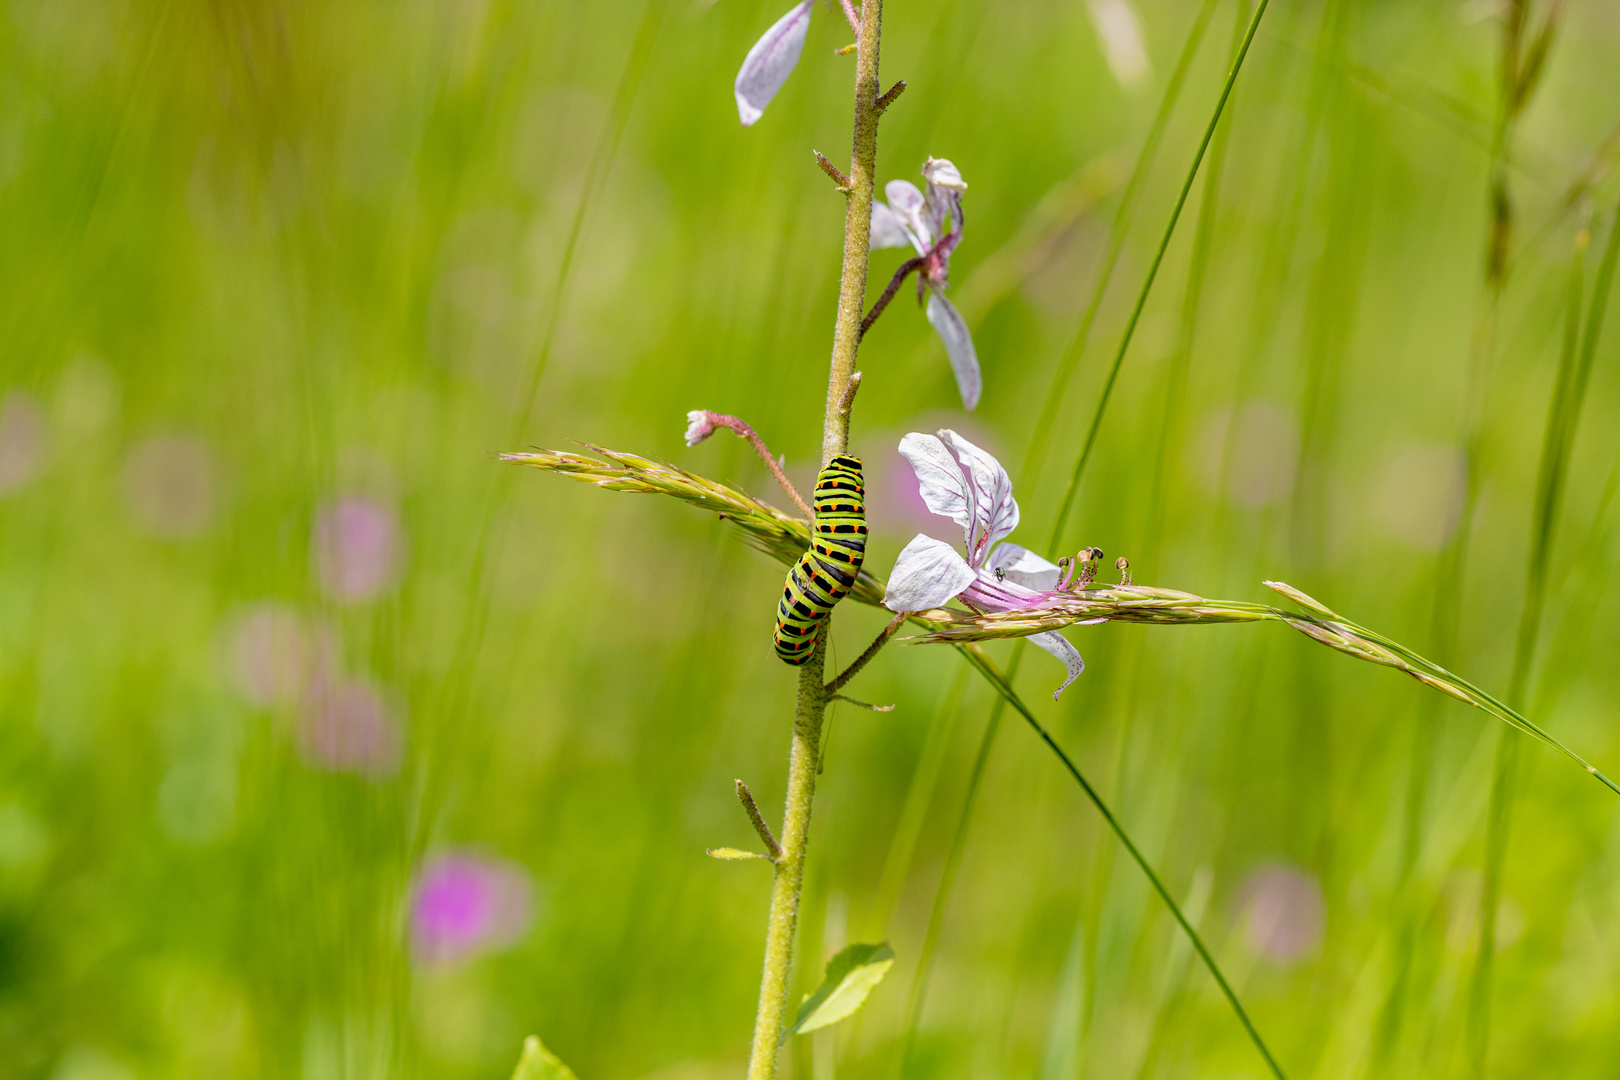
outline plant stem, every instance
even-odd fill
[[[778,1046],[786,1021],[791,963],[820,750],[821,731],[828,693],[824,685],[825,650],[831,623],[830,614],[823,622],[819,641],[800,674],[781,846],[783,851],[775,869],[761,987],[748,1073],[749,1080],[774,1080]],[[840,292],[825,410],[822,464],[847,451],[850,414],[850,384],[854,380],[868,272],[871,215],[876,166],[882,0],[863,0],[858,40],[852,152]]]
[[[793,943],[796,927],[814,792],[819,766],[819,751],[826,696],[822,688],[825,648],[819,644],[801,670],[798,703],[791,746],[789,775],[781,840],[781,857],[776,861],[759,1002],[748,1070],[748,1080],[773,1080],[778,1047],[785,1026]]]
[[[868,0],[862,4],[856,79],[850,190],[847,197],[845,238],[839,301],[824,420],[823,463],[848,449],[849,416],[838,408],[854,371],[866,294],[870,246],[870,226],[875,180],[878,123],[881,112],[877,103],[880,94],[879,62],[882,10],[882,0]]]

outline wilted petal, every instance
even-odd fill
[[[738,73],[734,89],[740,119],[743,126],[751,126],[757,121],[794,69],[801,55],[808,31],[814,0],[805,0],[793,8],[766,32],[749,51]]]
[[[1033,590],[1044,592],[1055,590],[1061,576],[1061,569],[1044,558],[1016,544],[1005,542],[998,545],[992,552],[986,567],[993,572],[1000,570],[1003,578]]]
[[[967,325],[953,305],[936,291],[931,291],[927,302],[926,313],[928,320],[942,339],[957,383],[964,408],[971,412],[976,406],[982,393],[982,381],[975,348]]]
[[[926,201],[922,192],[914,184],[904,180],[892,180],[885,185],[885,194],[889,208],[901,221],[908,233],[909,239],[919,255],[925,255],[932,245],[934,237],[926,222]]]
[[[897,612],[920,611],[940,606],[963,591],[975,578],[975,573],[950,544],[919,534],[902,551],[890,576],[884,600],[885,607]]]
[[[870,236],[870,247],[876,249],[914,246],[911,235],[900,217],[884,203],[880,201],[873,201]]]
[[[926,160],[923,170],[924,179],[930,184],[959,193],[965,193],[968,187],[956,166],[948,159],[939,159],[930,157]]]
[[[959,235],[962,221],[961,198],[967,187],[956,167],[949,160],[929,158],[924,166],[923,173],[927,181],[924,220],[935,237],[943,237],[953,231]]]
[[[1084,671],[1084,662],[1077,650],[1055,630],[1029,636],[1031,642],[1065,663],[1068,671],[1064,682],[1053,695],[1054,700]]]

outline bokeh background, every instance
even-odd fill
[[[702,854],[750,840],[733,777],[779,816],[794,683],[768,644],[781,571],[694,510],[497,463],[498,452],[584,440],[661,457],[779,498],[740,440],[683,447],[684,410],[705,406],[747,417],[802,480],[817,456],[843,211],[809,151],[846,156],[852,64],[837,13],[818,8],[800,69],[755,129],[738,127],[730,79],[786,0],[11,0],[0,20],[0,1077],[90,1080],[173,1077],[504,1077],[532,1031],[588,1080],[702,1080],[741,1073],[757,990],[769,870]],[[1610,131],[1620,113],[1620,7],[1570,0],[1511,147],[1514,245],[1491,348],[1479,351],[1501,6],[1486,0],[1273,0],[1123,368],[1058,555],[1089,543],[1131,558],[1138,581],[1254,601],[1279,577],[1505,693],[1523,604],[1541,457],[1582,221],[1591,221],[1585,295],[1616,215]],[[1076,628],[1089,670],[1053,705],[1058,666],[1032,652],[1019,684],[1183,898],[1292,1077],[1449,1076],[1465,1071],[1497,722],[1411,682],[1271,626]],[[782,1061],[795,1078],[1262,1076],[1263,1064],[1157,901],[1047,750],[1011,718],[986,742],[991,696],[950,651],[890,648],[851,691],[896,710],[834,714],[813,837],[796,979],[807,990],[839,945],[888,938],[899,961],[857,1020],[794,1042]],[[971,185],[951,293],[973,325],[988,387],[976,414],[962,415],[939,342],[903,295],[866,341],[854,448],[867,460],[876,572],[922,527],[895,444],[904,432],[951,425],[1002,457],[1025,509],[1017,540],[1042,550],[1130,306],[1215,99],[1243,10],[1219,0],[1134,210],[1116,275],[1083,351],[1071,348],[1126,182],[1200,5],[1185,0],[890,0],[882,70],[910,87],[884,121],[880,174],[915,179],[925,155],[952,157]],[[1496,924],[1489,1043],[1494,1075],[1609,1076],[1620,1015],[1620,802],[1566,762],[1527,744]],[[1569,464],[1526,703],[1532,715],[1611,772],[1620,762],[1615,463],[1620,447],[1620,334],[1601,340]],[[849,604],[837,615],[836,657],[851,659],[883,620]],[[1066,357],[1076,360],[1049,440],[1030,445]],[[943,900],[939,884],[959,836],[960,869]],[[902,254],[876,256],[873,295]],[[918,979],[932,912],[938,946]]]

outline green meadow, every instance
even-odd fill
[[[848,162],[854,59],[838,5],[817,6],[800,66],[756,126],[740,127],[731,87],[744,55],[790,0],[15,0],[0,9],[0,1080],[507,1078],[532,1033],[585,1080],[730,1080],[747,1066],[772,870],[704,851],[758,845],[733,780],[780,822],[797,681],[770,646],[784,570],[710,515],[668,499],[605,491],[498,460],[500,453],[593,444],[673,463],[792,510],[758,456],[729,433],[686,447],[686,411],[711,408],[752,423],[803,489],[817,469],[846,211],[811,150]],[[908,283],[862,344],[851,449],[865,464],[869,570],[882,580],[912,535],[961,536],[923,507],[899,439],[950,427],[998,457],[1023,513],[1013,540],[1052,559],[1095,545],[1141,584],[1266,604],[1280,579],[1496,694],[1606,772],[1620,771],[1620,313],[1609,310],[1620,200],[1620,8],[1604,0],[1271,0],[1171,231],[1166,231],[1253,11],[1246,0],[889,0],[881,72],[908,85],[882,121],[877,179],[919,182],[928,156],[950,158],[969,184],[948,293],[973,331],[985,392],[970,414]],[[1104,625],[1066,629],[1087,670],[1054,701],[1062,665],[1006,640],[985,643],[1027,702],[1157,870],[1289,1078],[1612,1076],[1620,1027],[1620,797],[1503,722],[1386,668],[1354,662],[1279,624]],[[849,689],[890,712],[831,706],[800,911],[793,1001],[846,944],[889,942],[897,959],[858,1014],[783,1045],[783,1080],[1139,1080],[1273,1075],[1166,906],[1055,755],[952,648],[891,644]],[[828,668],[842,670],[883,627],[888,613],[848,601],[834,618]],[[873,252],[869,304],[908,253]]]

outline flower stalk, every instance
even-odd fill
[[[748,1071],[749,1080],[773,1080],[779,1044],[787,1019],[792,951],[797,922],[826,705],[830,695],[824,683],[825,649],[831,618],[829,614],[811,657],[801,668],[791,750],[780,858],[776,860],[761,986]],[[852,161],[847,177],[845,237],[839,299],[824,414],[822,464],[847,451],[855,370],[867,284],[878,125],[881,114],[879,72],[882,0],[863,0],[859,13]]]

